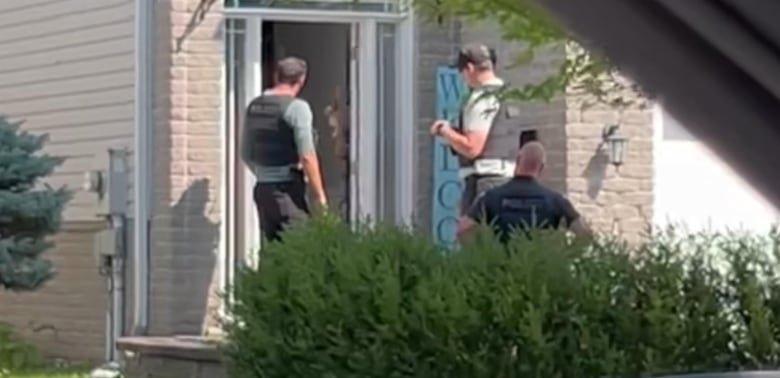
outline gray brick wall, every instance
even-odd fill
[[[419,20],[415,28],[417,45],[416,58],[416,75],[415,102],[417,106],[417,126],[415,131],[416,169],[414,178],[415,190],[415,212],[414,216],[416,225],[422,229],[431,230],[431,219],[433,192],[433,139],[429,132],[430,126],[435,117],[436,103],[436,69],[441,65],[451,64],[456,47],[460,44],[459,33],[459,23],[452,21],[446,21],[441,24],[426,22]]]
[[[616,234],[630,241],[637,241],[646,233],[653,216],[653,135],[651,110],[644,99],[639,98],[635,105],[624,109],[613,108],[602,105],[592,105],[592,98],[570,91],[567,97],[566,145],[567,149],[567,185],[569,197],[596,230]],[[618,168],[611,165],[606,151],[600,148],[603,127],[610,124],[620,124],[621,133],[629,139],[624,164]]]

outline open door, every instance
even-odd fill
[[[247,19],[244,47],[244,65],[245,69],[243,106],[271,86],[274,62],[286,56],[296,56],[307,61],[309,72],[306,83],[299,97],[307,101],[312,109],[315,140],[330,208],[349,222],[376,219],[377,198],[378,150],[377,142],[378,114],[376,48],[376,23],[369,21],[344,23],[326,22],[275,21],[267,19]],[[243,197],[235,202],[242,213],[237,224],[239,247],[248,252],[259,250],[261,241],[255,206],[252,197],[255,178],[250,170],[242,165],[237,171],[237,181],[243,188]],[[243,261],[251,267],[257,264],[257,253],[249,253]]]
[[[236,269],[241,266],[257,267],[261,242],[256,209],[252,194],[256,178],[240,159],[239,150],[245,107],[272,83],[274,62],[285,55],[299,55],[309,62],[310,77],[302,97],[311,97],[320,92],[333,97],[335,102],[311,98],[312,113],[321,120],[316,125],[318,141],[333,140],[332,125],[345,127],[339,135],[346,137],[343,149],[344,174],[325,178],[332,184],[335,177],[340,177],[344,184],[342,189],[327,188],[332,210],[336,209],[350,222],[369,220],[410,223],[412,212],[414,133],[415,113],[413,90],[413,21],[402,16],[378,17],[374,14],[368,15],[327,12],[303,12],[299,10],[269,9],[261,13],[233,11],[226,21],[225,81],[226,85],[226,128],[224,138],[223,212],[221,258],[222,286],[226,291],[234,281]],[[316,82],[318,78],[342,75],[346,79],[339,82],[338,90]],[[336,104],[339,122],[330,122],[324,108]],[[321,161],[325,159],[323,142],[318,145]],[[324,42],[323,37],[329,33],[340,37]],[[344,60],[340,65],[329,59],[339,56]],[[306,55],[310,53],[327,54],[327,58]],[[305,45],[307,40],[315,42],[314,48]],[[323,91],[315,90],[308,85],[321,86]]]

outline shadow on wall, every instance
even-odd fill
[[[214,297],[215,291],[211,284],[218,282],[215,278],[217,273],[217,245],[219,233],[219,224],[206,217],[206,205],[211,202],[208,179],[198,179],[191,184],[172,208],[171,214],[173,218],[171,224],[173,231],[171,238],[173,242],[168,270],[171,276],[163,281],[177,287],[172,290],[174,296],[165,302],[168,308],[152,310],[156,312],[161,310],[171,315],[173,321],[171,325],[173,333],[202,333],[206,319],[215,304]]]
[[[216,1],[217,0],[201,0],[193,12],[191,17],[181,35],[176,37],[175,52],[181,52],[183,43],[195,29],[199,26],[206,16],[209,11]]]
[[[170,15],[170,2],[157,2],[156,35],[158,52],[155,56],[154,152],[153,163],[154,205],[150,230],[149,334],[167,336],[179,334],[197,335],[204,331],[204,323],[210,313],[209,308],[214,303],[212,285],[217,284],[217,265],[219,223],[209,218],[215,199],[215,182],[202,176],[214,175],[211,169],[219,158],[206,155],[195,157],[191,165],[182,164],[182,159],[188,159],[185,146],[204,142],[205,138],[190,138],[186,130],[173,128],[187,122],[190,107],[170,101],[175,96],[190,95],[171,85],[175,80],[172,68],[187,68],[187,64],[179,62],[174,58],[185,53],[196,58],[214,53],[197,51],[184,52],[186,41],[196,38],[194,33],[209,23],[205,22],[209,12],[214,13],[218,7],[216,0],[189,1],[196,5],[184,30],[175,34]],[[215,141],[219,131],[214,132]],[[205,41],[207,37],[197,37]]]
[[[581,175],[587,180],[587,193],[590,199],[595,200],[601,191],[606,175],[607,168],[609,163],[609,157],[600,143]]]

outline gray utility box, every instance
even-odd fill
[[[113,259],[121,258],[120,254],[124,252],[124,236],[123,219],[127,215],[129,199],[130,171],[129,162],[130,154],[127,148],[120,148],[116,149],[108,149],[102,154],[96,157],[96,167],[85,174],[84,189],[94,194],[95,202],[94,212],[96,218],[106,220],[108,227],[97,232],[93,238],[93,252],[98,267],[104,268],[112,264]]]
[[[95,209],[95,215],[99,217],[117,216],[126,215],[128,209],[130,177],[130,169],[129,164],[130,154],[128,149],[124,148],[108,149],[103,155],[96,158],[96,168],[85,173],[84,189],[95,194],[96,198]]]
[[[122,230],[115,228],[107,228],[96,232],[93,241],[93,250],[97,265],[99,267],[106,266],[106,258],[114,258],[119,257],[119,255],[123,249],[121,244],[122,242]]]

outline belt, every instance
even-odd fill
[[[513,161],[501,159],[477,159],[472,165],[460,168],[459,171],[459,177],[462,179],[474,175],[485,175],[496,176],[511,177],[514,175],[515,167],[515,162]]]

